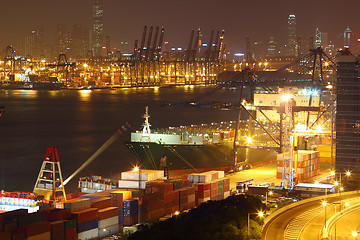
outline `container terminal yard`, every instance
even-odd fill
[[[304,197],[324,194],[323,189],[318,190],[315,181],[323,182],[330,193],[334,192],[336,185],[333,181],[339,167],[356,173],[354,166],[342,166],[341,157],[342,148],[341,133],[334,131],[334,125],[338,129],[340,110],[334,115],[335,102],[334,91],[345,86],[340,84],[347,80],[351,81],[354,76],[342,75],[345,70],[355,66],[348,64],[356,61],[346,50],[338,56],[337,65],[327,68],[332,63],[320,61],[316,58],[322,49],[317,49],[293,64],[268,75],[253,75],[234,72],[230,79],[218,87],[238,87],[250,90],[251,94],[249,99],[244,100],[242,95],[238,105],[223,104],[220,108],[233,108],[240,112],[237,121],[195,126],[182,126],[165,129],[150,130],[148,106],[144,115],[144,123],[141,131],[134,131],[129,142],[146,145],[151,153],[152,144],[175,147],[193,146],[197,149],[209,145],[232,145],[229,161],[211,163],[203,168],[214,168],[200,171],[197,165],[198,158],[193,159],[177,154],[183,165],[168,165],[166,158],[150,160],[149,155],[138,155],[139,165],[129,171],[121,172],[121,179],[111,179],[98,176],[80,177],[78,182],[79,192],[66,194],[65,185],[79,175],[81,171],[120,136],[133,127],[128,121],[110,138],[79,168],[67,178],[63,179],[56,146],[49,146],[47,151],[32,193],[8,192],[2,191],[1,196],[0,233],[1,239],[94,239],[121,233],[130,233],[137,230],[136,224],[144,222],[152,223],[178,214],[182,211],[194,208],[204,202],[221,200],[231,195],[245,193],[267,196],[269,190],[276,195]],[[167,107],[219,107],[218,103],[201,103],[194,100],[186,103],[170,103]],[[253,160],[251,150],[266,150],[268,157],[265,161]],[[312,73],[300,73],[305,60],[314,66]],[[171,172],[185,169],[191,169],[176,177]],[[337,91],[337,106],[341,105],[342,95]],[[335,66],[337,66],[337,84],[329,80],[335,77]],[[248,120],[241,120],[241,112],[247,113]],[[336,136],[338,140],[335,148],[333,140]],[[319,87],[308,88],[309,83]],[[145,163],[151,160],[155,165]],[[321,74],[330,74],[326,78]],[[243,156],[238,153],[244,150]]]

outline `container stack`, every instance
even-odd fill
[[[78,212],[87,209],[91,207],[91,199],[89,198],[82,198],[80,199],[74,199],[67,201],[66,200],[63,204],[64,209],[69,209],[71,213]],[[83,197],[87,195],[82,196]]]
[[[145,189],[147,181],[151,181],[159,179],[162,179],[164,176],[164,171],[158,170],[140,170],[140,172],[138,171],[132,171],[122,172],[121,175],[121,180],[119,180],[119,188],[142,189]]]
[[[173,191],[173,184],[159,181],[152,181],[146,183],[145,194],[143,197],[142,206],[142,220],[151,222],[156,221],[165,214],[164,207],[165,209],[165,195],[169,195],[169,192]]]
[[[196,188],[196,206],[204,202],[211,200],[221,200],[229,196],[230,196],[230,178],[224,178],[224,171],[210,171],[198,174],[191,174],[187,176],[188,181],[193,184]]]
[[[100,237],[104,237],[118,232],[119,230],[119,208],[117,207],[107,207],[109,208],[105,208],[98,210],[99,221],[98,230],[98,236]]]
[[[186,187],[188,188],[183,188],[179,190],[179,210],[181,211],[195,207],[195,188],[193,187]]]
[[[68,240],[76,240],[77,238],[77,231],[76,226],[77,228],[77,223],[76,219],[69,219],[64,221],[65,235],[65,239]]]
[[[74,217],[77,221],[77,228],[78,238],[81,239],[92,239],[98,237],[98,228],[99,222],[98,209],[94,208],[90,208],[88,209],[73,213],[73,219]]]
[[[297,154],[295,152],[294,155],[294,166],[293,166],[296,171],[296,177],[299,182],[308,182],[312,180],[310,179],[316,176],[319,175],[320,165],[320,153],[317,151],[303,150],[299,150]],[[284,165],[283,154],[278,154],[277,159],[277,177],[278,179],[282,179],[283,169]]]
[[[45,221],[40,221],[42,222],[38,222],[27,225],[19,228],[19,231],[24,232],[27,240],[50,240],[51,238],[51,227],[49,222]]]
[[[125,200],[123,203],[123,225],[126,226],[131,226],[137,223],[138,223],[138,213],[139,203],[138,199],[128,199],[130,200]]]

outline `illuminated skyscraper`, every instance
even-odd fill
[[[31,57],[35,59],[40,59],[44,57],[44,27],[39,25],[36,29],[32,30],[29,34],[25,36],[25,40],[24,44],[25,54],[26,57]]]
[[[315,35],[315,48],[317,48],[321,47],[322,41],[322,33],[318,30],[320,29],[316,28]]]
[[[294,14],[290,14],[288,18],[288,48],[287,46],[288,51],[288,55],[291,56],[295,56],[296,54],[295,47],[296,49],[296,19]]]
[[[276,44],[274,38],[275,37],[270,37],[270,39],[268,49],[268,56],[275,56],[276,54]]]
[[[344,32],[344,48],[350,48],[351,50],[351,38],[352,32],[348,26],[347,28]]]
[[[94,0],[93,11],[93,24],[91,36],[91,45],[94,56],[101,56],[102,45],[103,37],[103,0]]]
[[[56,50],[55,55],[57,56],[60,54],[64,54],[67,52],[68,44],[68,34],[66,30],[66,25],[64,24],[59,24],[57,25],[56,38]]]

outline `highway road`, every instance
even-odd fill
[[[291,207],[280,214],[275,215],[264,227],[262,237],[263,240],[299,240],[320,239],[322,229],[325,224],[325,207],[321,205],[322,200],[320,199],[307,201],[305,200],[292,204],[293,207]],[[340,197],[328,195],[327,197],[326,216],[327,221],[335,212],[335,203],[340,202]],[[351,201],[350,206],[358,202],[360,203],[360,198],[359,194],[352,194],[354,195],[342,196],[342,202]],[[338,228],[341,225],[337,224]]]

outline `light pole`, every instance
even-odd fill
[[[265,214],[264,213],[260,211],[261,212],[255,213],[248,213],[247,220],[247,226],[248,224],[247,229],[247,234],[249,237],[250,233],[250,215],[256,215],[260,217],[261,217]]]
[[[325,209],[324,208],[325,212],[325,217],[324,221],[325,225],[324,225],[326,229],[326,208],[327,202],[326,201],[322,201],[322,205],[323,205]]]
[[[140,199],[141,183],[141,171],[140,167],[137,167],[137,165],[134,169],[135,172],[138,172],[139,176],[139,182],[138,187],[139,191],[138,195],[139,193],[138,202],[138,223],[142,222],[141,221],[141,206],[140,202],[141,203],[140,201],[141,197]]]
[[[273,193],[272,191],[271,191],[267,192],[266,193],[266,205],[268,205],[268,193],[271,197]]]

